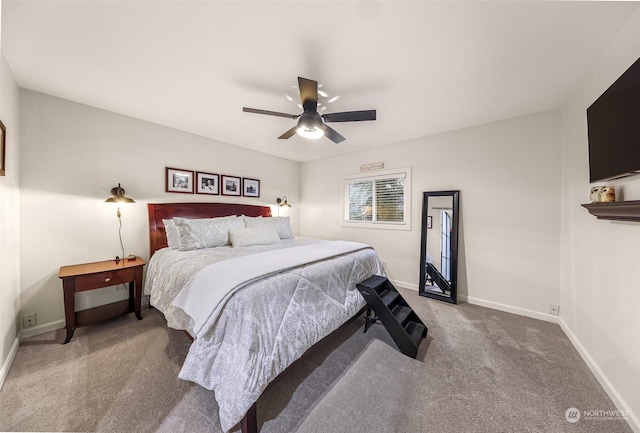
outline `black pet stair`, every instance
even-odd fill
[[[432,281],[434,283],[439,287],[442,292],[448,295],[451,293],[451,287],[449,281],[446,280],[438,270],[432,263],[427,263],[426,268],[426,272],[429,277]]]
[[[402,353],[415,359],[422,339],[426,337],[428,330],[425,325],[387,278],[379,276],[373,276],[356,285],[368,304],[367,312],[365,316],[365,333],[371,324],[377,321],[381,321]],[[370,313],[375,311],[375,317]]]

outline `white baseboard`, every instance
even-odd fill
[[[546,313],[542,313],[537,311],[495,302],[467,296],[465,295],[458,295],[458,300],[462,302],[466,302],[470,304],[477,305],[489,308],[514,314],[533,318],[553,323],[559,323],[559,317]]]
[[[18,336],[14,341],[14,342],[10,351],[7,357],[0,370],[0,391],[4,384],[6,378],[13,362],[17,353],[19,346],[20,339]]]
[[[640,433],[640,421],[637,415],[629,409],[629,406],[606,376],[563,319],[561,317],[558,321],[561,328],[578,352],[598,381],[608,395],[612,400],[618,410],[626,412],[627,416],[625,419],[634,432]],[[599,409],[601,408],[580,408],[584,410]]]
[[[411,290],[418,291],[418,285],[416,284],[408,283],[396,280],[389,278],[389,281],[396,287],[398,287]]]
[[[64,328],[66,324],[65,319],[53,322],[23,329],[21,333],[21,339],[28,338],[37,335],[52,331],[59,329]]]
[[[458,299],[459,301],[481,306],[522,316],[530,317],[541,320],[554,323],[558,323],[559,317],[549,314],[536,311],[494,302],[472,297],[470,297],[463,295],[458,295]],[[418,291],[418,285],[390,279],[390,280],[394,286],[416,291]]]

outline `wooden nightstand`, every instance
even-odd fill
[[[64,299],[66,326],[66,338],[63,344],[69,343],[76,328],[135,311],[137,319],[141,320],[142,273],[145,261],[138,257],[133,260],[126,259],[117,261],[113,260],[60,267],[58,277],[63,280]],[[109,286],[113,286],[122,283],[129,283],[129,299],[116,302],[77,312],[75,310],[75,293]]]

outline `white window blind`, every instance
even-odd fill
[[[362,174],[343,177],[344,186],[345,226],[408,229],[409,217],[409,207],[407,201],[410,196],[409,188],[410,180],[410,169],[406,169],[378,172],[374,175],[370,174]]]

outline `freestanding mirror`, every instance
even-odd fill
[[[423,199],[420,271],[420,278],[419,295],[442,300],[451,303],[457,303],[457,266],[458,234],[459,190],[445,191],[423,192]]]

